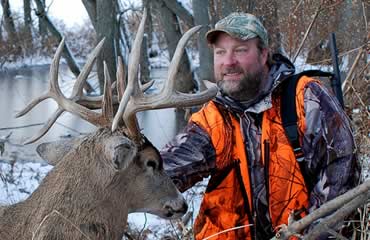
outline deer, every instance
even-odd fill
[[[105,82],[103,95],[95,97],[83,94],[83,86],[102,47],[104,40],[99,43],[91,53],[76,80],[70,98],[63,95],[58,84],[58,68],[64,44],[64,38],[58,46],[50,67],[48,91],[29,103],[16,117],[23,116],[45,99],[51,98],[58,103],[58,108],[36,135],[25,143],[33,143],[45,135],[63,112],[69,112],[99,127],[96,131],[84,137],[41,144],[37,148],[38,153],[54,167],[42,181],[36,190],[24,201],[0,208],[0,240],[13,239],[122,239],[127,222],[128,214],[134,212],[148,212],[167,219],[180,218],[187,210],[187,203],[172,181],[165,173],[159,152],[141,132],[136,117],[137,112],[152,109],[201,105],[216,95],[217,87],[198,93],[180,93],[173,88],[181,56],[188,41],[201,27],[196,26],[185,33],[178,43],[176,51],[169,66],[167,79],[160,93],[144,94],[137,79],[137,75],[146,14],[145,9],[129,56],[127,84],[125,88],[122,61],[118,61],[116,84],[112,84],[105,62],[104,67]],[[113,86],[117,88],[117,95],[112,93]]]

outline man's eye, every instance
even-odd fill
[[[239,48],[234,51],[237,53],[244,53],[248,51],[248,49],[246,48]]]
[[[225,50],[215,50],[215,54],[217,55],[221,55],[225,53]]]

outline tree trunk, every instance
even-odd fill
[[[148,43],[147,45],[148,40],[147,35],[144,35],[144,37],[142,43],[141,55],[140,64],[140,82],[144,84],[150,81],[150,66],[148,56]]]
[[[116,59],[118,55],[118,48],[119,44],[117,40],[119,34],[118,29],[118,25],[116,19],[116,14],[117,0],[110,1],[102,0],[82,0],[83,3],[88,13],[89,17],[96,32],[98,42],[105,37],[105,42],[101,52],[97,58],[97,71],[100,89],[102,93],[104,85],[104,67],[103,62],[106,62],[109,72],[111,78],[115,77],[116,69]]]
[[[32,38],[32,27],[31,8],[31,0],[23,0],[24,16],[24,26],[25,36],[27,40],[27,41],[24,42],[28,45],[26,45],[26,53],[28,49],[32,49],[33,44],[32,43],[33,39]]]
[[[198,40],[199,60],[200,64],[199,73],[199,79],[201,84],[203,79],[207,80],[214,81],[213,72],[213,56],[207,42],[205,37],[205,33],[209,30],[209,27],[202,29],[199,34]],[[195,25],[200,25],[209,26],[210,23],[208,15],[209,7],[209,2],[201,0],[193,0],[192,3],[193,8],[194,18]]]
[[[152,2],[158,12],[157,16],[158,16],[162,26],[164,30],[165,38],[168,46],[168,50],[170,58],[172,59],[178,42],[181,38],[182,34],[180,30],[180,26],[177,18],[175,14],[166,6],[164,2],[159,0],[159,1]],[[177,74],[177,77],[175,85],[177,90],[181,92],[189,92],[193,90],[195,86],[194,85],[193,78],[190,66],[189,60],[186,54],[184,54],[181,59],[179,70]]]
[[[269,39],[269,46],[272,53],[284,53],[282,41],[282,39],[279,21],[279,15],[278,10],[281,9],[278,1],[274,0],[275,1],[262,1],[258,2],[256,9],[251,9],[256,15],[257,16],[263,16],[263,19],[260,18],[260,19],[264,26],[267,30]]]
[[[168,8],[182,20],[186,24],[190,27],[194,26],[194,20],[191,14],[176,0],[162,0]],[[206,1],[202,1],[205,2],[206,5]]]
[[[110,76],[114,78],[116,71],[116,60],[117,56],[116,47],[115,36],[117,27],[116,16],[116,0],[111,1],[103,0],[96,0],[96,26],[97,40],[99,41],[105,37],[105,42],[102,50],[97,59],[97,69],[100,86],[101,91],[103,91],[104,83],[104,71],[103,62],[106,62],[109,72]]]
[[[9,42],[16,43],[17,43],[17,35],[13,18],[11,12],[9,2],[9,0],[1,0],[1,3],[3,10],[4,25],[5,29],[8,34],[8,38]]]
[[[0,42],[4,41],[3,40],[3,32],[1,31],[3,31],[2,27],[2,23],[1,25],[0,23]],[[1,23],[1,20],[0,22]]]
[[[142,44],[142,54],[140,62],[140,82],[144,84],[150,81],[150,65],[148,52],[152,52],[152,36],[153,32],[151,10],[151,4],[149,0],[143,0],[143,5],[147,10],[147,19],[145,25],[145,33]]]
[[[151,8],[151,2],[148,0],[143,0],[143,4],[144,6],[147,10],[147,18],[145,26],[145,32],[147,35],[147,44],[149,51],[151,51],[153,42],[153,21]]]
[[[39,19],[38,23],[39,29],[39,33],[42,39],[43,44],[44,43],[47,35],[47,27],[45,22],[40,18]],[[45,1],[47,0],[40,0],[42,4],[42,6],[46,6],[46,2]]]
[[[91,22],[95,30],[96,30],[97,26],[97,21],[96,4],[96,0],[82,0],[82,4],[83,3],[85,8],[87,12]]]
[[[256,3],[255,0],[213,0],[209,1],[209,7],[210,11],[209,11],[211,18],[210,20],[213,26],[214,26],[217,21],[233,12],[238,12],[253,13],[253,11],[256,7],[255,8]]]

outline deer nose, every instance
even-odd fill
[[[181,217],[183,215],[187,212],[188,208],[188,206],[184,199],[183,201],[182,199],[181,204],[180,202],[168,201],[164,206],[167,212],[166,213],[166,217],[171,218]]]

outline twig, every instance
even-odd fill
[[[365,1],[363,1],[362,4],[363,15],[364,19],[366,32],[368,32],[368,26],[367,23],[368,25],[367,20],[365,6]]]
[[[224,233],[238,229],[239,229],[252,226],[254,224],[247,224],[249,225],[244,225],[240,226],[227,229],[212,235],[207,237],[201,240],[207,240],[219,235]]]
[[[298,7],[302,4],[303,0],[301,0],[296,6],[292,12],[288,14],[290,15],[288,16],[295,14],[295,13],[298,9]]]
[[[37,123],[33,124],[25,125],[13,127],[8,127],[0,128],[0,131],[7,130],[15,129],[19,129],[31,127],[43,125],[45,123]],[[81,132],[77,130],[67,126],[64,124],[57,122],[56,123],[56,124],[61,126],[67,129],[77,133],[81,135],[85,135],[89,133],[87,133]]]
[[[36,124],[22,125],[24,126],[9,127],[0,128],[0,131],[5,130],[18,129],[30,127],[42,125],[45,123],[34,123]]]
[[[338,54],[338,57],[343,57],[343,56],[362,48],[367,45],[365,44],[363,45],[362,45],[359,47],[353,49],[347,50],[349,51],[343,52]],[[332,61],[330,60],[332,59],[325,59],[318,61],[314,62],[304,63],[307,64],[311,65],[318,64],[328,62]]]
[[[317,9],[313,18],[304,36],[296,53],[292,60],[293,64],[296,60],[296,59],[298,56],[307,38],[307,37],[313,26],[313,25],[317,18],[319,13],[320,13],[322,5],[322,2],[321,2]]]
[[[41,227],[48,218],[54,213],[58,215],[64,220],[70,224],[79,232],[85,237],[89,240],[92,240],[84,233],[73,223],[68,219],[62,215],[59,211],[55,210],[54,209],[51,213],[45,216],[39,225],[36,229],[36,231],[32,233],[32,240],[34,240],[37,233],[40,229]]]
[[[355,69],[355,68],[357,65],[362,54],[363,53],[362,48],[361,48],[358,53],[354,61],[354,62],[351,67],[350,71],[348,73],[346,78],[343,82],[341,86],[342,90],[344,90],[347,82],[350,78],[351,79],[353,73]]]
[[[367,109],[367,107],[365,103],[363,101],[361,97],[353,86],[352,84],[351,87],[352,88],[354,93],[358,99],[360,103],[364,108],[365,109]],[[370,116],[370,112],[368,111],[366,111],[366,112],[368,116],[369,118]]]
[[[142,228],[140,232],[139,233],[138,239],[140,239],[142,234],[144,231],[146,227],[147,221],[147,216],[145,212],[144,215],[145,220]]]
[[[176,236],[176,239],[179,240],[181,239],[177,232],[177,231],[174,225],[173,226],[173,222],[174,221],[170,220],[170,224]]]
[[[68,125],[63,124],[59,122],[56,122],[56,124],[61,126],[67,129],[79,134],[80,135],[86,135],[89,134],[85,132],[81,132],[77,130],[67,126]]]

